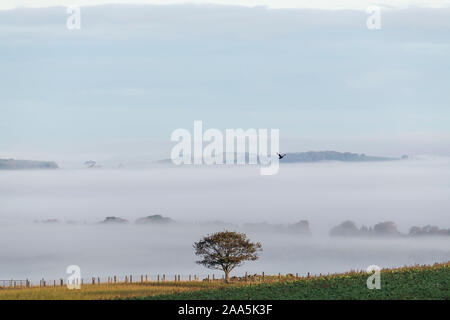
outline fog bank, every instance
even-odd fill
[[[248,236],[253,240],[262,242],[264,250],[260,261],[250,263],[236,272],[297,273],[337,272],[352,269],[363,269],[372,263],[384,267],[418,263],[431,263],[450,260],[449,238],[391,239],[337,239],[328,237],[329,229],[345,220],[354,220],[357,224],[373,225],[381,221],[394,221],[405,234],[411,226],[432,224],[444,228],[450,228],[450,161],[441,159],[372,163],[327,163],[282,165],[279,174],[274,176],[259,176],[259,167],[157,167],[144,170],[119,169],[115,170],[100,169],[41,171],[0,171],[0,271],[0,278],[65,278],[65,268],[71,264],[79,264],[84,276],[104,276],[134,274],[206,274],[207,270],[196,265],[191,244],[205,234],[220,231],[220,227],[199,224],[205,221],[220,220],[236,224],[265,222],[277,224],[289,224],[308,219],[313,237],[301,237],[297,235],[251,231]],[[140,226],[132,224],[136,219],[153,214],[161,214],[181,223],[172,226]],[[107,216],[116,216],[130,220],[131,224],[113,226],[96,224]],[[44,219],[58,219],[61,223],[52,225],[33,223]],[[67,225],[66,221],[78,221],[78,225]]]

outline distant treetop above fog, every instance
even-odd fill
[[[334,227],[330,231],[330,236],[339,236],[344,237],[351,236],[385,236],[389,237],[394,236],[410,236],[433,235],[450,235],[450,229],[440,229],[436,226],[431,226],[429,225],[421,228],[416,226],[411,228],[408,234],[404,234],[398,231],[395,223],[391,221],[381,222],[376,224],[372,227],[361,226],[359,229],[354,222],[348,220]]]
[[[0,159],[0,170],[8,170],[31,169],[57,169],[59,168],[57,164],[55,162],[51,161],[44,161],[26,160],[4,159]]]
[[[309,151],[305,152],[287,153],[281,162],[309,162],[332,161],[357,162],[378,161],[384,161],[399,160],[396,158],[383,157],[375,156],[368,156],[364,154],[360,154],[348,152],[326,151]]]
[[[428,225],[423,227],[414,226],[410,228],[409,233],[410,236],[427,236],[431,235],[446,236],[450,236],[450,229],[440,229],[439,227],[435,226]]]
[[[300,220],[296,223],[284,224],[276,224],[265,222],[260,222],[244,223],[240,225],[217,220],[218,221],[191,222],[178,222],[169,217],[157,214],[139,218],[135,220],[135,225],[146,225],[163,226],[161,225],[186,227],[193,226],[202,226],[211,230],[224,229],[230,229],[247,232],[277,233],[280,234],[290,234],[302,236],[310,236],[313,234],[308,220]],[[411,227],[408,233],[402,233],[397,229],[397,225],[392,221],[380,222],[370,227],[363,225],[359,228],[354,221],[347,220],[330,229],[329,235],[333,237],[408,237],[431,236],[450,236],[450,229],[441,229],[437,226],[427,225],[423,227],[415,226]],[[114,216],[108,216],[97,224],[125,225],[130,222],[126,219]],[[60,221],[54,217],[49,219],[37,220],[33,222],[43,224],[60,225]],[[70,220],[65,223],[71,225],[88,224]]]
[[[124,224],[128,223],[128,220],[118,217],[110,216],[108,217],[107,217],[102,221],[99,223],[108,224]]]
[[[163,224],[172,223],[174,222],[171,218],[167,217],[163,217],[163,216],[158,214],[156,215],[152,215],[145,217],[139,218],[134,222],[137,224]]]
[[[36,220],[33,222],[38,223],[53,224],[58,224],[60,223],[58,219],[52,218],[51,219],[47,219],[39,221],[40,220]]]
[[[330,236],[366,236],[370,235],[377,236],[398,236],[402,235],[397,229],[397,227],[395,223],[391,221],[383,222],[377,224],[372,228],[368,228],[364,225],[359,229],[354,222],[349,220],[345,221],[339,225],[334,227],[330,231]]]

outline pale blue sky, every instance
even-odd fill
[[[375,31],[366,29],[367,14],[361,11],[297,10],[277,10],[224,6],[139,6],[118,5],[82,8],[82,28],[78,31],[67,31],[65,7],[0,11],[0,157],[33,155],[38,158],[63,153],[100,153],[111,156],[127,153],[143,153],[163,157],[170,146],[170,132],[181,127],[191,129],[194,120],[203,120],[206,127],[227,128],[279,128],[284,149],[291,151],[320,149],[391,154],[414,153],[450,154],[450,97],[449,93],[450,49],[450,9],[417,9],[382,11],[382,30]]]

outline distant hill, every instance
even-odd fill
[[[32,169],[57,169],[59,168],[57,164],[55,162],[51,161],[42,161],[26,160],[4,159],[0,159],[0,170],[9,170]]]
[[[326,151],[307,151],[309,152],[304,152],[286,153],[286,156],[280,160],[280,163],[305,163],[327,161],[355,162],[387,161],[399,160],[403,159],[404,160],[409,158],[405,155],[400,158],[385,157],[375,156],[368,156],[364,154],[360,154],[348,152]],[[162,159],[164,160],[157,161],[157,163],[164,164],[168,164],[172,163],[171,159]],[[249,159],[249,155],[247,152],[245,155],[246,162],[247,164]],[[227,156],[224,153],[224,163]]]
[[[360,154],[347,152],[327,151],[308,151],[310,152],[287,153],[285,157],[280,162],[287,162],[291,163],[296,162],[309,162],[332,161],[356,162],[379,161],[385,161],[400,160],[397,158],[384,157],[372,156],[368,156],[364,154]]]

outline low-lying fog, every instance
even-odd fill
[[[252,273],[323,273],[365,268],[373,264],[383,267],[418,263],[422,264],[450,260],[450,237],[374,239],[358,238],[329,238],[328,230],[346,219],[370,226],[382,221],[394,221],[401,232],[407,233],[411,226],[437,225],[442,228],[450,228],[450,161],[441,159],[367,163],[329,163],[282,165],[277,176],[260,176],[258,167],[168,167],[158,166],[144,170],[120,169],[115,170],[101,169],[38,171],[0,171],[0,279],[54,279],[66,277],[65,270],[68,265],[76,264],[81,267],[83,277],[140,274],[156,275],[165,273],[170,279],[174,273],[204,275],[212,272],[195,264],[192,243],[203,235],[224,229],[218,226],[201,225],[203,221],[219,220],[236,224],[266,222],[276,224],[288,224],[308,219],[312,233],[311,238],[290,234],[251,231],[247,233],[251,239],[262,243],[264,251],[259,261],[248,263],[233,274]],[[181,223],[171,226],[134,225],[134,219],[153,214],[161,214]],[[107,216],[121,217],[130,221],[129,225],[97,225]],[[59,219],[59,224],[34,223],[46,219]],[[74,226],[66,221],[78,221]]]

